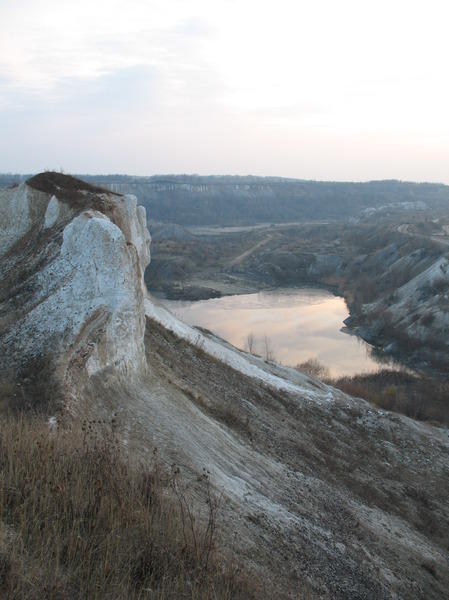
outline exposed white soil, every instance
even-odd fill
[[[441,256],[429,266],[421,271],[406,283],[397,289],[395,299],[387,308],[393,325],[406,333],[412,338],[425,341],[429,339],[434,340],[439,339],[449,345],[449,338],[440,334],[449,330],[449,259],[445,256]],[[417,259],[412,256],[407,256],[398,260],[393,266],[395,270],[406,269]],[[365,314],[374,313],[382,307],[383,299],[375,303],[364,305]]]
[[[281,372],[273,365],[263,374],[263,365],[212,336],[187,328],[156,306],[147,321],[146,343],[149,372],[139,381],[129,382],[112,374],[94,377],[86,394],[96,399],[97,414],[103,418],[115,411],[129,452],[142,461],[150,460],[155,447],[167,465],[178,464],[184,478],[191,481],[189,491],[194,498],[202,492],[196,478],[205,469],[210,472],[211,481],[220,499],[220,525],[222,537],[266,583],[266,598],[355,598],[444,598],[444,588],[449,582],[447,539],[449,482],[447,476],[449,456],[449,431],[422,424],[401,416],[378,410],[365,402],[352,398],[291,370],[283,370],[285,387],[280,386]]]

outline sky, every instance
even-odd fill
[[[171,173],[274,175],[305,179],[342,180],[396,179],[449,182],[449,81],[447,64],[449,57],[449,4],[443,0],[79,0],[0,0],[0,172],[35,172],[52,169],[75,173],[126,173],[140,175]]]

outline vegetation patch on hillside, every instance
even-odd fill
[[[397,412],[418,420],[435,422],[449,425],[449,386],[448,382],[413,375],[403,371],[394,371],[385,369],[376,373],[355,375],[329,380],[332,385],[353,396],[362,398],[386,410]]]
[[[1,598],[70,600],[110,598],[128,600],[140,598],[221,599],[256,597],[254,589],[230,561],[218,552],[216,536],[217,504],[211,493],[206,472],[202,478],[202,519],[193,509],[179,480],[179,469],[163,470],[155,453],[151,467],[132,466],[123,454],[113,433],[114,423],[85,422],[80,428],[59,429],[36,418],[14,416],[0,418],[0,593]]]

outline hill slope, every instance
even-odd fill
[[[59,391],[58,403],[44,403],[49,414],[61,422],[87,418],[102,419],[116,415],[119,439],[132,457],[150,463],[156,446],[163,462],[178,465],[190,483],[188,492],[193,503],[200,495],[199,479],[205,468],[220,499],[222,539],[263,584],[266,598],[399,598],[442,599],[449,585],[449,506],[449,440],[447,431],[379,410],[301,373],[243,354],[217,338],[184,325],[144,295],[142,279],[148,256],[148,236],[143,227],[143,214],[132,198],[112,195],[56,174],[48,174],[0,195],[2,255],[0,349],[6,358],[1,375],[30,388],[30,377],[42,382],[43,372],[32,365],[43,357]],[[42,385],[42,396],[53,396],[53,390]]]

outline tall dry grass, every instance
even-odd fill
[[[78,429],[57,430],[35,417],[0,417],[0,598],[65,600],[82,599],[223,599],[256,597],[246,577],[219,554],[216,542],[216,503],[210,491],[207,474],[203,476],[205,519],[199,520],[180,485],[178,471],[164,472],[156,457],[150,468],[132,467],[121,451],[112,431],[96,423],[87,423]]]
[[[362,398],[383,409],[400,413],[417,420],[434,422],[443,424],[447,426],[449,422],[449,384],[445,381],[430,378],[422,376],[417,376],[400,371],[381,370],[375,373],[341,377],[336,379],[330,379],[326,381],[350,395]]]

